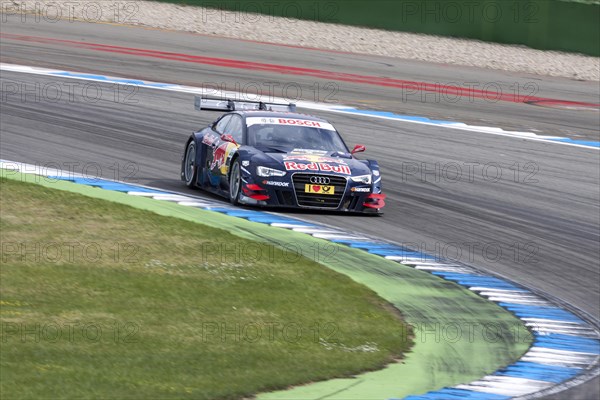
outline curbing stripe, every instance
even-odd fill
[[[6,169],[0,171],[0,176],[115,202],[154,212],[159,214],[229,230],[235,229],[236,235],[262,243],[281,246],[294,245],[298,251],[321,263],[326,267],[343,274],[368,287],[405,314],[405,320],[413,327],[415,337],[425,338],[427,327],[460,324],[483,326],[490,324],[499,327],[503,333],[501,341],[486,340],[480,329],[476,337],[451,343],[446,340],[417,340],[403,363],[390,363],[385,368],[363,373],[353,378],[334,379],[297,387],[286,391],[258,394],[259,399],[331,399],[384,399],[410,395],[474,380],[486,374],[512,362],[527,351],[533,338],[529,333],[517,337],[514,333],[516,318],[496,305],[470,294],[466,289],[454,284],[449,285],[435,276],[404,266],[347,246],[327,245],[326,241],[284,229],[271,229],[271,225],[251,223],[246,220],[198,208],[181,206],[177,202],[155,201],[151,198],[131,196],[121,192],[101,190],[91,186],[79,185],[64,181],[53,181],[32,175],[22,174]],[[447,369],[448,362],[459,367],[455,369]],[[315,253],[315,249],[322,249],[324,254]],[[444,313],[439,307],[448,307]],[[467,358],[470,351],[476,353]]]
[[[497,277],[487,276],[470,267],[450,264],[418,252],[412,252],[411,256],[427,257],[434,262],[434,269],[420,268],[442,278],[466,287],[516,315],[525,324],[545,323],[543,331],[534,330],[534,344],[521,360],[477,381],[451,388],[445,388],[418,396],[410,396],[405,399],[493,398],[506,399],[511,397],[529,395],[568,382],[575,377],[597,371],[600,351],[600,334],[595,323],[585,321],[569,311],[552,305],[550,301],[529,290]],[[51,174],[52,178],[118,191],[186,204],[250,220],[254,219],[269,225],[282,227],[314,236],[333,235],[350,235],[340,230],[316,224],[307,224],[303,221],[285,216],[266,212],[219,206],[206,206],[195,198],[150,188],[111,181],[95,180]],[[407,249],[390,243],[369,239],[363,240],[353,237],[352,239],[332,241],[389,258],[406,257]],[[9,166],[12,171],[16,167],[21,172],[49,176],[33,166],[0,160],[0,169]],[[515,299],[536,301],[545,306],[515,303]],[[591,360],[587,365],[583,360]],[[499,300],[494,302],[495,295]],[[408,265],[414,267],[419,264]],[[404,253],[398,256],[393,254]]]
[[[461,122],[433,120],[425,117],[402,115],[387,112],[372,110],[363,110],[341,105],[333,106],[328,104],[299,101],[297,105],[298,107],[335,113],[349,114],[364,117],[384,119],[407,123],[413,123],[452,129],[490,134],[571,146],[600,150],[600,142],[576,140],[569,138],[538,135],[532,132],[516,131],[508,131],[495,127],[469,125]],[[73,79],[110,83],[121,85],[142,87],[152,89],[172,91],[202,95],[221,96],[235,98],[244,98],[245,94],[241,93],[225,91],[217,91],[210,89],[172,84],[113,77],[102,75],[83,73],[0,63],[0,70],[14,72]],[[269,98],[269,101],[280,102],[289,102],[284,98]]]

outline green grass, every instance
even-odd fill
[[[1,366],[0,397],[4,399],[21,398],[111,398],[194,399],[239,398],[260,392],[377,369],[397,358],[410,346],[405,325],[383,300],[366,288],[310,260],[234,236],[228,232],[97,199],[17,181],[3,180],[0,192],[0,237],[2,244],[0,279]],[[246,251],[253,259],[238,257]]]

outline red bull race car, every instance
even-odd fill
[[[196,97],[195,106],[197,110],[228,111],[211,125],[192,134],[186,142],[181,165],[181,178],[189,188],[199,188],[228,198],[231,203],[255,206],[327,210],[363,213],[380,213],[385,204],[379,167],[377,161],[356,159],[353,154],[365,151],[365,146],[357,145],[350,151],[337,131],[330,123],[323,119],[295,112],[295,104],[284,104],[214,99]]]

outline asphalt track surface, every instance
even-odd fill
[[[474,265],[560,298],[599,319],[600,310],[600,154],[598,150],[428,126],[337,114],[319,113],[337,126],[350,146],[359,143],[367,145],[366,157],[379,160],[388,197],[384,217],[368,217],[291,211],[296,216],[380,237]],[[537,96],[572,101],[600,103],[599,83],[593,83],[376,57],[310,50],[149,29],[62,21],[55,23],[23,22],[15,15],[1,25],[0,62],[104,74],[196,86],[218,85],[230,91],[253,82],[255,88],[266,89],[265,82],[300,85],[305,101],[325,101],[376,109],[588,140],[600,140],[600,116],[597,111],[556,109],[519,103],[462,97],[457,101],[396,88],[245,69],[229,68],[145,56],[104,52],[54,41],[43,43],[21,38],[25,36],[76,41],[301,67],[322,70],[434,83],[477,82],[480,88],[491,82],[510,92],[534,82]],[[193,95],[148,89],[118,91],[113,84],[93,84],[84,95],[87,82],[2,72],[0,158],[64,169],[200,195],[204,193],[186,189],[179,180],[179,165],[184,142],[191,132],[212,122],[219,114],[193,111]],[[599,378],[551,398],[594,399],[600,395]],[[332,84],[338,91],[330,97]],[[273,95],[282,96],[276,86]]]

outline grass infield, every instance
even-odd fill
[[[369,289],[290,250],[244,239],[222,230],[102,200],[22,182],[3,179],[0,194],[0,238],[2,246],[0,277],[1,369],[0,398],[193,398],[197,399],[238,398],[261,392],[377,369],[398,358],[411,346],[408,329],[391,306]]]

